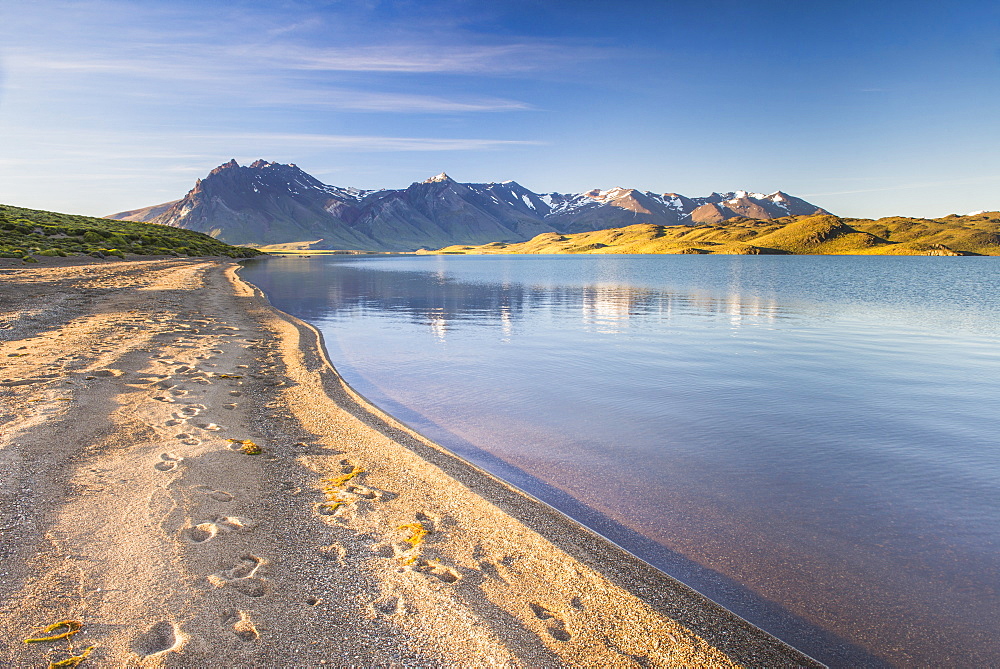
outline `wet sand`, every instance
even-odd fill
[[[39,666],[92,649],[83,666],[391,665],[818,666],[814,662],[550,509],[417,435],[355,394],[333,371],[315,329],[270,307],[258,290],[236,277],[237,265],[225,259],[173,259],[112,262],[53,259],[34,265],[0,263],[0,657],[9,664]],[[76,619],[83,627],[70,638],[26,644],[49,624]]]

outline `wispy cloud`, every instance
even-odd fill
[[[226,45],[151,41],[134,47],[125,54],[117,44],[88,45],[86,55],[80,54],[79,47],[37,46],[8,46],[4,55],[7,66],[25,69],[90,73],[128,73],[152,76],[188,78],[217,70],[267,72],[282,71],[418,73],[509,75],[556,69],[568,65],[577,65],[609,57],[609,53],[602,49],[544,42],[506,44],[487,46],[445,46],[415,42],[338,48],[311,48],[289,43],[273,42],[267,45],[239,44]]]
[[[246,70],[246,66],[222,57],[219,50],[211,47],[175,53],[174,49],[160,49],[153,46],[141,54],[90,53],[84,56],[71,50],[61,53],[54,49],[7,48],[4,60],[5,69],[13,74],[28,77],[65,74],[72,76],[97,75],[130,76],[145,80],[149,83],[164,80],[188,81],[192,83],[223,82]]]
[[[266,31],[267,35],[271,37],[276,37],[298,32],[309,29],[318,28],[322,26],[322,21],[316,17],[311,17],[300,21],[294,22],[286,25],[278,26],[271,28]]]
[[[506,112],[532,110],[532,106],[522,101],[503,99],[469,99],[434,96],[388,93],[343,88],[323,89],[290,88],[284,91],[263,92],[255,93],[251,99],[255,104],[281,106],[291,105],[317,107],[336,110],[378,112],[453,113],[478,112]]]
[[[553,69],[568,63],[577,63],[602,57],[602,52],[596,49],[544,43],[517,43],[489,46],[442,46],[417,43],[335,49],[305,50],[299,48],[270,51],[285,67],[309,70],[371,72],[448,73],[487,73],[498,75],[527,72],[540,69]]]
[[[345,135],[282,133],[214,133],[207,135],[186,135],[187,139],[217,142],[230,142],[272,144],[290,148],[300,146],[334,148],[342,150],[363,151],[476,151],[498,149],[506,147],[543,145],[543,142],[527,140],[516,140],[433,138]]]
[[[318,149],[358,152],[412,152],[485,151],[516,147],[546,145],[542,141],[515,139],[424,137],[277,132],[159,132],[155,133],[107,130],[88,132],[83,137],[70,130],[54,130],[33,146],[43,150],[47,157],[0,158],[0,168],[50,164],[55,154],[59,160],[83,164],[99,164],[126,171],[137,169],[137,164],[152,161],[159,165],[165,161],[204,169],[204,161],[216,160],[221,156],[263,156]]]
[[[515,112],[534,109],[530,103],[514,99],[473,97],[465,95],[426,95],[377,90],[378,82],[370,82],[367,88],[329,86],[323,79],[313,80],[304,74],[310,68],[297,61],[258,61],[237,58],[226,50],[195,54],[187,52],[168,58],[163,56],[130,58],[112,57],[73,58],[68,55],[33,53],[14,49],[4,61],[8,69],[19,74],[10,89],[32,89],[42,77],[70,78],[69,86],[86,87],[85,76],[113,78],[127,77],[139,81],[136,86],[122,87],[126,94],[136,96],[145,91],[154,96],[161,95],[176,101],[178,92],[157,87],[157,82],[172,82],[183,87],[180,94],[189,97],[216,98],[223,95],[249,105],[287,108],[304,106],[334,110],[374,112],[431,113]]]

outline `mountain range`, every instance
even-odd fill
[[[443,173],[403,189],[364,190],[326,185],[294,165],[259,160],[246,167],[232,160],[213,170],[180,200],[109,215],[109,219],[148,222],[202,232],[229,244],[262,246],[297,243],[300,248],[402,251],[453,245],[522,242],[544,233],[574,234],[644,223],[658,225],[717,224],[737,217],[768,220],[782,217],[830,213],[805,201],[782,192],[766,194],[737,191],[692,198],[675,193],[659,193],[619,187],[573,194],[535,193],[513,181],[497,183],[460,183]]]

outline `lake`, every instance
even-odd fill
[[[314,257],[250,261],[240,275],[262,288],[275,306],[317,326],[339,373],[362,394],[426,436],[550,504],[785,641],[833,666],[1000,666],[1000,534],[1000,262],[994,258],[791,256],[508,256]]]

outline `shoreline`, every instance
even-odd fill
[[[193,664],[420,664],[776,666],[822,666],[546,505],[424,438],[367,401],[337,374],[314,327],[271,307],[260,290],[239,278],[235,262],[199,259],[140,261],[2,270],[9,291],[19,279],[48,300],[35,328],[0,329],[2,411],[32,407],[4,425],[0,462],[4,552],[0,595],[0,654],[18,663],[58,660],[94,644],[90,662],[154,666]],[[84,623],[70,650],[65,643],[23,644],[38,628],[70,617]],[[252,440],[264,452],[249,456],[235,440]],[[66,360],[78,338],[89,353]],[[46,272],[63,275],[64,287],[46,280]],[[92,273],[102,274],[95,289],[86,287]]]

